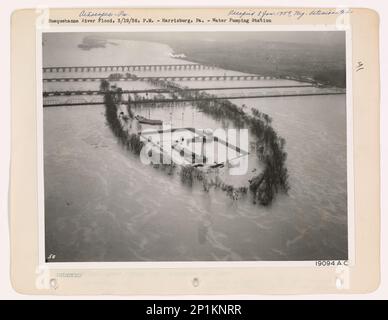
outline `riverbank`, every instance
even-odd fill
[[[203,45],[194,45],[190,42],[181,41],[168,43],[176,53],[184,54],[187,61],[214,66],[218,68],[246,73],[283,78],[292,79],[300,81],[313,82],[323,86],[329,86],[341,88],[346,88],[346,81],[345,54],[339,56],[337,61],[332,59],[332,53],[326,47],[317,47],[306,44],[299,44],[297,45],[274,42],[239,42],[233,46],[227,42],[210,42]]]
[[[157,34],[150,33],[118,34],[109,34],[105,37],[87,36],[82,43],[97,42],[103,39],[110,43],[116,39],[121,39],[139,41],[150,41],[169,46],[173,50],[172,54],[185,55],[185,59],[179,58],[180,63],[184,60],[217,67],[222,69],[240,72],[280,78],[289,78],[300,81],[315,82],[321,85],[342,88],[346,88],[346,59],[345,32],[334,43],[328,43],[324,40],[328,33],[322,32],[322,36],[317,33],[305,32],[306,36],[310,41],[297,43],[293,42],[281,31],[268,37],[259,32],[245,33],[236,33],[235,37],[222,32],[190,33],[190,38],[184,33],[176,33],[173,38],[169,33],[158,32]],[[310,40],[314,36],[315,40]]]

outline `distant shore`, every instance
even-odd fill
[[[115,45],[114,39],[157,42],[167,45],[173,50],[172,55],[177,54],[180,60],[214,66],[222,69],[281,78],[288,78],[299,81],[313,82],[323,86],[346,88],[346,53],[345,42],[341,44],[321,43],[317,44],[256,40],[242,40],[230,41],[226,38],[204,38],[197,35],[178,34],[173,38],[166,33],[150,34],[131,34],[109,34],[105,37],[88,36],[84,38],[81,48],[85,50],[95,46],[99,47],[109,44]]]
[[[241,42],[238,46],[232,47],[228,42],[218,42],[203,44],[195,46],[188,42],[179,41],[170,43],[166,42],[175,52],[186,55],[184,60],[192,62],[214,66],[222,69],[267,76],[274,76],[280,78],[289,78],[300,81],[314,82],[320,85],[342,88],[346,88],[346,70],[343,56],[338,59],[333,59],[331,53],[324,50],[320,52],[321,48],[317,48],[310,45],[293,45],[275,42]],[[318,60],[317,57],[321,56]]]

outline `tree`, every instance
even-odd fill
[[[107,80],[103,79],[100,84],[100,91],[105,92],[109,91],[110,87],[110,83]]]
[[[121,103],[122,99],[122,92],[123,92],[122,88],[118,87],[116,91],[116,103]]]

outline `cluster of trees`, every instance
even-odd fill
[[[338,69],[340,70],[332,69],[326,69],[317,71],[314,75],[313,78],[315,81],[324,85],[331,86],[335,86],[341,88],[346,88],[346,72],[345,68],[343,69]]]
[[[204,176],[204,172],[195,167],[191,166],[182,166],[179,174],[182,182],[190,186],[192,186],[194,182],[194,181],[198,180],[199,181],[203,181],[205,177]]]
[[[217,99],[211,100],[217,96],[207,93],[203,91],[189,91],[187,87],[181,86],[171,81],[168,81],[156,79],[149,79],[149,83],[155,86],[165,89],[171,90],[172,97],[177,99],[181,98],[194,99],[198,99],[193,101],[193,105],[202,111],[210,115],[217,120],[226,119],[233,121],[234,125],[240,128],[244,126],[244,118],[246,114],[243,109],[237,106],[226,99]]]
[[[243,109],[232,103],[228,100],[210,99],[205,100],[199,99],[195,102],[195,98],[199,98],[203,97],[210,98],[213,96],[205,92],[192,92],[172,82],[153,79],[149,81],[156,86],[169,89],[181,98],[189,98],[194,100],[193,105],[202,111],[210,115],[216,119],[227,119],[233,122],[239,128],[244,127],[248,127],[257,139],[257,146],[256,151],[258,156],[265,165],[264,171],[249,180],[249,190],[253,193],[254,199],[262,205],[269,205],[273,200],[278,192],[286,192],[289,190],[288,173],[286,166],[287,153],[285,151],[285,139],[278,136],[272,125],[272,119],[266,114],[261,112],[256,109],[252,109],[252,115],[247,114]],[[103,80],[99,89],[105,92],[104,100],[105,104],[107,121],[114,134],[118,137],[122,144],[136,154],[139,155],[144,145],[137,134],[130,134],[123,129],[117,113],[117,104],[121,102],[121,88],[112,89],[108,81]],[[182,166],[179,173],[182,182],[191,186],[193,185],[194,181],[202,181],[204,186],[204,190],[208,191],[211,184],[207,180],[203,171],[191,166]],[[247,188],[234,188],[233,186],[220,183],[217,187],[221,187],[231,198],[236,199],[239,194],[243,194],[247,192]],[[127,106],[129,114],[133,117],[132,111],[130,107],[130,100]]]
[[[233,200],[238,200],[241,196],[246,194],[248,189],[247,187],[234,187],[233,185],[227,184],[219,180],[214,181],[214,180],[209,179],[205,172],[195,167],[191,166],[182,166],[179,173],[182,183],[186,184],[193,187],[194,182],[197,181],[202,182],[203,190],[208,193],[211,187],[219,188],[223,191]]]
[[[117,105],[122,101],[122,88],[112,88],[108,80],[102,80],[100,86],[101,91],[105,92],[104,98],[105,112],[105,116],[108,124],[113,133],[118,137],[120,143],[126,148],[134,153],[134,154],[139,156],[144,146],[144,142],[141,140],[139,135],[135,133],[130,133],[124,129],[119,117]],[[170,164],[154,165],[155,168],[160,168],[163,170],[167,169],[167,174],[172,175],[175,168],[175,163]],[[130,102],[126,105],[130,119],[134,117],[133,111],[131,109]],[[192,180],[199,178],[198,172],[192,173],[191,172]],[[120,118],[126,121],[130,120],[128,118]],[[187,177],[183,179],[187,182]]]
[[[287,153],[285,151],[285,139],[278,136],[272,125],[272,119],[267,114],[263,113],[256,109],[252,109],[252,115],[248,115],[242,108],[234,104],[228,100],[218,99],[211,100],[212,95],[205,92],[191,91],[172,82],[154,79],[150,80],[153,85],[172,90],[182,98],[194,99],[193,105],[202,111],[210,115],[217,120],[222,119],[227,119],[233,122],[235,126],[239,128],[247,126],[257,138],[257,146],[256,151],[258,156],[263,162],[265,166],[264,171],[251,179],[249,189],[253,193],[255,201],[263,205],[269,205],[273,200],[276,194],[281,191],[286,192],[289,190],[288,173],[286,166]],[[187,180],[192,185],[193,175],[187,171],[183,171],[184,176],[183,180]],[[225,191],[229,192],[232,196],[236,193],[233,186],[225,186]]]
[[[109,80],[118,80],[124,77],[123,76],[121,73],[113,73],[115,74],[110,74],[108,77]]]
[[[124,130],[118,116],[117,104],[121,99],[121,94],[119,89],[117,92],[111,91],[106,91],[104,96],[105,114],[107,122],[110,128],[113,132],[119,139],[119,140],[126,148],[139,155],[144,145],[144,144],[140,139],[139,135],[134,133],[130,134],[128,131]]]
[[[288,171],[285,164],[287,157],[287,153],[284,151],[285,147],[285,139],[278,136],[276,132],[271,125],[272,119],[267,115],[253,108],[252,112],[253,116],[248,117],[248,123],[252,133],[254,133],[257,138],[257,145],[256,152],[265,165],[264,171],[250,180],[250,189],[254,194],[259,203],[263,205],[267,205],[271,203],[275,195],[280,191],[286,192],[289,190],[288,175]]]

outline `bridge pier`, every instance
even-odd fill
[[[207,66],[199,64],[166,64],[144,65],[132,65],[110,66],[71,66],[43,67],[43,73],[64,72],[87,72],[94,71],[92,72],[101,71],[114,71],[148,70],[201,70],[214,69],[214,66]]]

